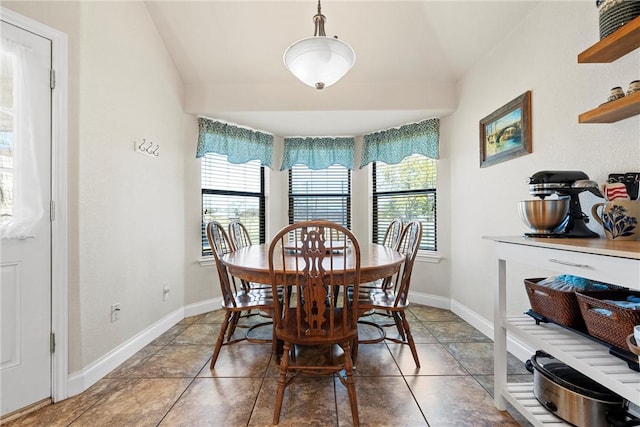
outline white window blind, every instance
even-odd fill
[[[334,165],[322,170],[314,170],[302,165],[294,165],[289,171],[289,223],[315,219],[322,219],[332,221],[342,225],[350,229],[351,205],[351,191],[350,170],[340,165]]]
[[[437,251],[436,230],[436,194],[437,160],[416,154],[405,158],[402,162],[391,166],[381,162],[373,162],[373,241],[379,243],[383,241],[386,230],[391,221],[400,217],[405,223],[411,220],[418,220],[422,222],[423,228],[423,233],[420,250]]]
[[[205,233],[205,227],[208,222],[214,220],[219,222],[227,229],[229,222],[234,219],[238,219],[245,225],[254,244],[265,242],[265,215],[264,168],[260,166],[260,161],[256,160],[241,164],[233,164],[228,162],[226,156],[209,152],[201,159],[202,213],[202,255],[210,255],[211,251]]]

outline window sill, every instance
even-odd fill
[[[442,257],[436,253],[430,252],[425,252],[427,251],[423,252],[418,252],[417,257],[416,255],[416,260],[420,262],[431,263],[435,263],[435,264],[439,263],[442,259]]]
[[[203,267],[213,266],[215,265],[215,261],[213,257],[214,256],[205,256],[198,259],[198,262],[202,268]]]

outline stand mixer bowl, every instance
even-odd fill
[[[558,199],[525,200],[518,202],[518,212],[523,222],[531,229],[531,233],[536,234],[552,234],[564,221],[569,211],[570,204],[568,198],[562,198]]]

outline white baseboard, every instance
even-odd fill
[[[198,302],[199,303],[190,304],[184,307],[184,318],[189,317],[209,312],[221,308],[222,297],[218,297]]]
[[[118,366],[186,317],[202,314],[220,308],[221,298],[219,297],[188,305],[176,310],[150,326],[111,351],[82,370],[69,375],[67,382],[68,397],[81,393],[101,379]]]
[[[450,310],[471,325],[477,329],[493,341],[494,337],[494,327],[492,322],[481,316],[467,307],[455,300],[451,300],[451,306]],[[517,337],[507,334],[507,350],[516,357],[523,362],[531,358],[531,357],[536,351]]]
[[[185,308],[181,307],[148,327],[114,349],[82,370],[69,375],[67,379],[67,391],[68,397],[81,393],[101,379],[114,369],[176,324],[185,318]]]
[[[86,390],[144,347],[160,336],[184,318],[209,312],[220,308],[221,298],[214,298],[185,306],[172,312],[111,351],[82,370],[69,375],[67,381],[68,398]],[[445,297],[417,292],[410,292],[410,300],[415,303],[450,310],[488,337],[493,340],[493,323],[456,301]],[[508,336],[507,343],[508,351],[523,361],[529,359],[536,351],[515,337]]]
[[[437,308],[449,310],[450,308],[450,299],[445,297],[417,292],[409,292],[409,300],[415,303]]]

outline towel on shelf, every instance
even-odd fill
[[[634,310],[640,310],[640,302],[636,303],[636,302],[627,301],[611,300],[603,300],[603,301],[608,303],[613,304],[622,308]]]
[[[591,291],[608,290],[609,286],[606,284],[599,283],[582,277],[570,275],[560,275],[558,276],[554,276],[544,279],[538,283],[538,285],[545,286],[551,289],[562,291]]]

